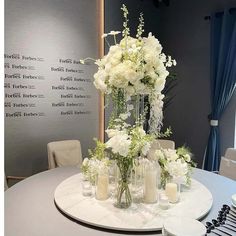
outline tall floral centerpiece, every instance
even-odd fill
[[[119,175],[116,206],[123,208],[129,207],[131,203],[131,196],[129,188],[129,177],[136,158],[140,156],[146,156],[153,140],[160,135],[160,130],[162,125],[163,111],[163,101],[164,95],[161,93],[165,86],[166,79],[169,74],[167,68],[176,65],[176,61],[165,55],[162,51],[162,47],[157,39],[150,32],[146,38],[142,36],[143,32],[144,22],[143,15],[140,13],[136,36],[132,38],[128,24],[128,10],[124,4],[122,8],[124,19],[123,27],[123,32],[115,31],[102,35],[109,47],[108,53],[101,59],[95,60],[95,64],[98,66],[98,70],[94,75],[94,83],[95,87],[112,100],[113,111],[111,115],[108,128],[106,132],[109,140],[104,144],[103,151],[107,153],[106,156],[116,161],[119,171]],[[140,109],[140,101],[143,101],[144,96],[148,99],[150,115],[149,122],[149,133],[144,132],[143,125],[145,116],[146,108]],[[118,42],[117,37],[122,32],[122,39]],[[110,42],[110,38],[114,41],[113,46]],[[87,63],[85,58],[81,63]]]
[[[163,115],[163,101],[164,95],[161,93],[165,86],[166,79],[169,74],[167,67],[171,67],[172,65],[176,65],[176,61],[172,60],[170,56],[166,56],[162,51],[162,47],[158,40],[150,32],[147,37],[142,37],[144,24],[143,15],[140,14],[136,37],[130,37],[130,30],[128,27],[128,10],[124,4],[122,8],[124,17],[122,36],[121,42],[117,43],[116,36],[122,32],[114,31],[103,35],[109,47],[110,45],[108,54],[101,59],[94,61],[98,66],[98,70],[94,77],[95,79],[94,84],[102,93],[112,96],[115,113],[117,117],[122,113],[126,112],[127,103],[132,98],[139,102],[140,96],[148,95],[148,99],[150,106],[150,117],[149,121],[150,129],[150,133],[158,135],[161,127]],[[115,45],[111,45],[107,39],[113,35]]]

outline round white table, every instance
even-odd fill
[[[75,174],[80,172],[78,168],[72,167],[67,167],[63,168],[58,168],[40,173],[30,177],[8,189],[5,193],[5,236],[65,236],[65,235],[74,236],[82,235],[85,236],[95,236],[128,235],[149,235],[153,234],[158,235],[162,234],[159,232],[124,232],[111,230],[107,230],[90,226],[85,224],[79,223],[69,219],[60,212],[56,207],[54,203],[54,192],[57,186],[65,179]],[[206,217],[201,221],[204,223],[209,220],[216,218],[219,210],[224,203],[230,205],[231,194],[236,193],[236,181],[234,181],[216,174],[199,169],[194,169],[193,178],[204,184],[211,192],[213,196],[213,204],[212,208]],[[192,207],[197,207],[197,204]]]

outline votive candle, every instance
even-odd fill
[[[169,208],[169,202],[168,198],[165,193],[160,193],[159,198],[159,203],[160,209],[161,207],[164,211],[165,210]]]
[[[178,200],[178,187],[176,183],[167,183],[165,188],[165,192],[169,200],[169,202],[174,203],[176,203]]]

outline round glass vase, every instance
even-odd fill
[[[117,161],[118,173],[118,179],[117,183],[116,196],[114,206],[118,208],[124,208],[122,209],[128,208],[130,207],[132,203],[132,199],[130,190],[129,186],[132,164],[126,161],[119,160]]]

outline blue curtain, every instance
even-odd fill
[[[221,156],[220,151],[220,134],[219,129],[218,122],[232,96],[236,86],[236,14],[235,9],[227,9],[221,13],[217,13],[211,16],[211,73],[210,77],[211,83],[211,114],[209,115],[210,127],[210,132],[203,165],[205,169],[211,171],[215,171],[219,169],[220,159]]]

